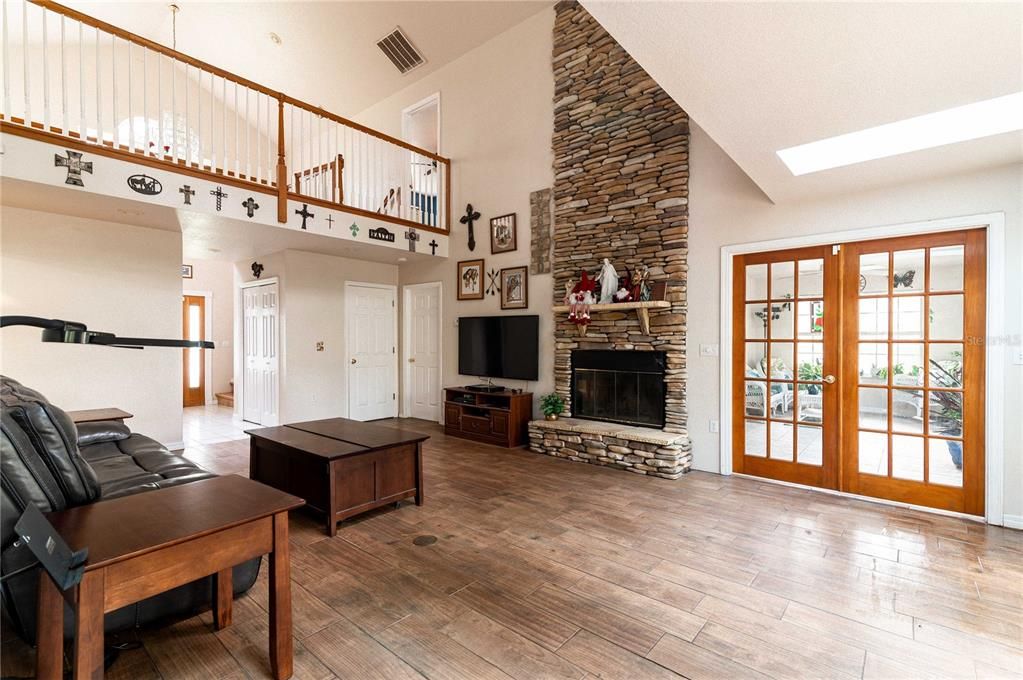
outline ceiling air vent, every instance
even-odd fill
[[[396,28],[393,32],[378,41],[377,45],[400,72],[404,74],[423,64],[425,60],[407,38],[400,28]]]

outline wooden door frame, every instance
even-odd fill
[[[986,228],[986,247],[988,255],[986,265],[986,334],[988,338],[1003,338],[1005,333],[1004,308],[1006,291],[1004,264],[1004,213],[996,212],[883,226],[860,228],[773,240],[723,246],[720,255],[720,346],[726,350],[721,353],[719,377],[719,460],[721,475],[732,475],[732,387],[733,371],[731,357],[733,338],[732,302],[733,298],[734,256],[769,250],[777,250],[906,236],[929,234],[976,228]],[[990,342],[986,344],[985,403],[985,519],[989,524],[1004,525],[1004,376],[1007,349],[1004,343]],[[854,496],[866,500],[916,508],[932,512],[975,518],[925,507],[862,496]],[[829,491],[848,496],[854,495]]]
[[[351,417],[351,403],[350,396],[351,382],[348,368],[351,364],[352,350],[350,339],[350,330],[349,315],[352,308],[350,302],[352,288],[357,287],[383,289],[391,291],[395,302],[392,314],[392,331],[395,343],[393,379],[392,388],[395,395],[398,393],[400,376],[398,362],[399,354],[397,350],[399,342],[398,315],[397,305],[398,299],[398,286],[394,284],[387,284],[353,281],[345,281],[343,290],[345,354],[345,388],[346,417]],[[399,417],[399,403],[395,397],[394,417]]]
[[[281,398],[281,386],[284,381],[285,363],[283,359],[284,353],[284,335],[282,326],[283,318],[283,301],[282,288],[279,278],[275,276],[241,283],[238,287],[235,309],[235,345],[236,351],[235,372],[235,418],[240,422],[249,422],[244,420],[244,375],[245,371],[244,322],[244,305],[243,290],[265,285],[276,284],[278,289],[278,322],[276,326],[277,331],[278,363],[278,376],[276,392],[278,423],[283,420]]]
[[[402,361],[401,380],[401,395],[402,393],[400,416],[405,417],[411,417],[411,368],[408,361],[411,344],[411,318],[409,313],[411,293],[416,289],[429,288],[437,288],[438,294],[437,324],[438,348],[438,374],[443,377],[443,353],[441,349],[443,342],[443,281],[436,281],[415,284],[407,284],[402,287],[401,312],[402,333],[399,353]],[[438,417],[436,422],[443,423],[443,399],[439,399]],[[438,398],[444,393],[442,383],[439,387]]]
[[[211,340],[213,335],[213,312],[214,292],[207,290],[182,290],[182,296],[204,297],[204,336],[206,340]],[[212,383],[212,370],[213,356],[212,351],[205,354],[204,365],[205,391],[205,401],[207,405],[214,404],[214,389]]]

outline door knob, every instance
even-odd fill
[[[351,364],[355,364],[357,363],[357,359],[356,358],[352,358],[351,360]]]
[[[824,383],[831,384],[835,384],[836,380],[835,376],[830,374],[825,376],[822,379]]]

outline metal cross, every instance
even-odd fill
[[[460,218],[460,223],[468,225],[468,246],[470,251],[473,251],[476,245],[473,226],[473,222],[479,219],[481,215],[478,211],[474,211],[472,204],[467,204],[466,209],[466,214]]]
[[[82,161],[83,153],[66,150],[67,158],[54,154],[54,167],[63,167],[67,168],[66,184],[78,186],[84,186],[82,178],[82,172],[93,173],[93,162],[86,162]]]
[[[216,210],[221,212],[222,206],[222,200],[230,195],[226,194],[228,193],[223,192],[221,187],[219,185],[215,191],[210,191],[210,194],[216,197]]]
[[[306,230],[307,228],[307,219],[315,216],[314,214],[309,212],[308,209],[307,204],[303,203],[303,209],[300,211],[296,210],[295,214],[302,216],[302,222],[301,229]]]
[[[416,232],[415,228],[411,228],[405,233],[405,237],[409,242],[409,252],[416,252],[416,242],[420,239],[420,235]]]
[[[327,218],[328,224],[328,229],[332,229],[332,226],[333,218],[331,214],[328,214]]]
[[[436,255],[436,250],[439,244],[433,239],[428,245],[430,246],[431,250],[431,255]]]
[[[191,189],[190,185],[187,184],[179,189],[179,193],[183,194],[184,198],[184,205],[191,205],[191,197],[196,194],[195,190]]]
[[[248,218],[252,218],[254,215],[256,210],[260,207],[258,203],[255,202],[254,198],[250,196],[246,201],[242,202],[242,206],[246,208]]]
[[[360,229],[357,223],[353,222],[350,228],[353,238],[356,238],[358,233]]]

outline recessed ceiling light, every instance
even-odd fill
[[[208,251],[212,253],[217,253],[221,252],[221,250],[217,248],[209,248]]]
[[[407,258],[405,257],[399,257],[398,259],[397,257],[397,262],[402,263],[407,261]]]
[[[278,46],[282,45],[282,39],[279,35],[274,32],[269,32],[268,36],[273,43]]]
[[[1012,94],[906,119],[781,150],[776,153],[795,176],[901,154],[1014,131],[1023,130],[1023,91]]]

